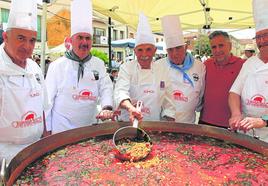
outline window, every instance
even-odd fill
[[[121,61],[123,56],[123,52],[117,52],[117,58],[120,62]]]
[[[124,31],[120,31],[120,39],[124,39]]]
[[[105,36],[105,29],[101,28],[98,28],[94,27],[93,30],[94,30],[93,39],[93,44],[101,44],[101,36]]]
[[[41,41],[41,16],[38,15],[37,20],[37,41]]]
[[[117,30],[113,30],[113,40],[117,40]]]
[[[7,23],[8,21],[9,11],[10,10],[6,9],[1,8],[1,23]]]
[[[9,14],[9,10],[7,9],[5,9],[1,8],[1,23],[7,23],[8,21]],[[37,20],[37,41],[41,41],[41,16],[38,15]]]

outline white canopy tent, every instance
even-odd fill
[[[240,29],[253,28],[254,26],[252,15],[252,6],[251,4],[252,0],[180,0],[134,0],[92,0],[94,11],[111,18],[131,27],[136,28],[138,21],[138,16],[140,12],[144,12],[145,15],[149,17],[150,23],[154,32],[161,32],[160,18],[165,15],[170,14],[174,14],[180,16],[183,27],[184,30],[206,28],[220,29],[227,28]],[[47,6],[50,13],[55,13],[63,9],[69,9],[70,4],[70,0],[53,0],[51,5]]]
[[[178,0],[138,0],[132,1],[134,0],[92,0],[93,4],[93,9],[94,11],[118,21],[135,29],[138,22],[138,14],[142,11],[149,19],[153,32],[161,32],[161,27],[160,20],[162,16],[169,14],[174,14],[179,16],[184,30],[195,29],[218,29],[229,28],[241,30],[242,29],[253,28],[254,24],[252,16],[252,9],[251,0]],[[52,0],[50,5],[43,3],[43,8],[42,41],[45,42],[45,26],[47,10],[50,14],[55,15],[59,11],[63,9],[69,9],[70,5],[70,0]],[[45,46],[44,44],[43,50],[45,50]]]

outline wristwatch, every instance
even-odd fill
[[[266,122],[266,127],[268,127],[268,115],[263,115],[262,114],[261,119]]]

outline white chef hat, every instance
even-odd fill
[[[255,24],[255,28],[256,32],[266,29],[268,29],[268,13],[267,9],[268,5],[268,0],[253,0],[252,3],[254,19]]]
[[[139,17],[139,21],[137,29],[137,32],[135,42],[135,47],[141,44],[150,44],[155,45],[155,41],[154,37],[152,33],[152,31],[147,18],[143,13],[140,13]]]
[[[184,39],[179,17],[175,15],[168,15],[161,18],[163,32],[166,44],[166,48],[172,48],[185,45]]]
[[[10,11],[7,25],[7,29],[16,28],[25,29],[35,31],[37,31],[37,0],[12,0],[11,3]]]
[[[88,33],[92,35],[92,1],[90,0],[73,0],[71,3],[71,35],[72,35],[83,32]]]

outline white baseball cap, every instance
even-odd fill
[[[248,44],[246,45],[244,50],[251,51],[255,51],[255,48],[253,44]]]

